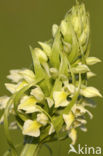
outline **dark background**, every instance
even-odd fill
[[[0,96],[6,94],[7,92],[3,84],[6,82],[6,76],[11,68],[13,69],[25,67],[29,67],[31,63],[31,57],[28,45],[37,46],[37,41],[43,41],[48,40],[51,36],[51,28],[53,23],[59,24],[61,20],[65,14],[71,7],[75,2],[75,0],[0,0]],[[91,17],[91,55],[98,56],[102,61],[103,57],[103,0],[85,0],[87,8],[90,13]],[[86,145],[95,147],[100,145],[103,150],[103,103],[102,99],[96,98],[97,104],[96,109],[92,109],[94,116],[93,120],[88,120],[87,126],[89,131],[86,133],[78,131],[78,138],[77,145],[80,144],[83,146]],[[50,144],[53,150],[53,156],[68,156],[67,152],[68,154],[70,140],[63,142],[57,142]],[[94,66],[93,71],[97,73],[97,77],[91,79],[89,83],[95,86],[100,89],[100,90],[103,95],[103,61],[102,63]],[[0,156],[2,156],[5,150],[8,149],[8,146],[5,138],[3,126],[0,126]],[[14,131],[12,137],[16,144],[22,141],[21,133],[18,131]],[[49,153],[45,146],[41,148],[40,156],[49,156]]]

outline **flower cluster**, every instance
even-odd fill
[[[77,133],[76,128],[80,128],[81,130],[86,131],[86,127],[85,126],[87,122],[85,118],[86,112],[92,119],[92,114],[88,111],[86,107],[90,106],[91,108],[95,106],[90,98],[97,96],[103,97],[96,88],[87,85],[88,79],[96,75],[90,71],[90,66],[102,61],[95,57],[89,57],[89,38],[90,32],[89,19],[89,15],[86,11],[85,6],[86,5],[77,3],[66,15],[63,21],[61,21],[60,26],[54,24],[52,28],[53,38],[46,42],[39,42],[40,48],[34,48],[30,47],[31,52],[33,61],[33,69],[11,70],[9,75],[6,77],[12,82],[4,84],[12,95],[10,97],[6,96],[0,97],[0,109],[5,110],[1,117],[0,122],[2,123],[4,120],[4,126],[7,119],[9,113],[15,115],[15,121],[8,127],[13,128],[19,127],[22,131],[23,135],[32,137],[37,139],[38,138],[37,142],[46,142],[56,140],[62,140],[68,137],[72,138],[72,144],[75,144],[77,137]]]

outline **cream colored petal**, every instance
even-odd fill
[[[9,129],[16,130],[18,128],[17,123],[16,121],[12,122],[11,122],[9,126]]]
[[[93,65],[102,61],[98,58],[94,57],[89,57],[85,59],[87,60],[86,61],[87,65]]]
[[[53,99],[52,99],[49,97],[46,98],[49,108],[51,108],[52,107],[54,103]]]
[[[72,45],[70,43],[63,41],[64,47],[64,51],[68,54],[69,54],[72,48]]]
[[[82,124],[87,124],[87,121],[83,119],[79,118],[75,119],[80,122]]]
[[[54,38],[58,30],[58,25],[57,24],[53,24],[52,29],[52,34]]]
[[[71,126],[75,118],[74,117],[73,113],[71,112],[68,114],[63,114],[63,118],[66,124],[66,128],[68,131]]]
[[[85,42],[87,38],[87,34],[83,31],[79,39],[79,41],[81,45],[85,44]]]
[[[44,126],[48,123],[48,117],[43,113],[39,113],[41,114],[37,114],[37,119],[36,119],[38,122]]]
[[[49,135],[50,135],[55,132],[55,130],[53,124],[51,122],[51,126],[49,130]]]
[[[5,109],[8,101],[9,101],[10,97],[6,96],[2,96],[1,98],[0,96],[0,109]]]
[[[43,49],[47,56],[50,56],[51,54],[51,48],[49,44],[42,42],[38,42]]]
[[[69,84],[68,81],[66,81],[64,82],[65,88],[67,88],[70,93],[73,94],[74,94],[74,93],[77,89],[73,84]]]
[[[79,64],[78,66],[72,68],[72,71],[75,73],[85,73],[89,71],[90,71],[90,70],[87,65],[83,64]]]
[[[87,128],[83,125],[80,127],[81,131],[86,132],[87,132]]]
[[[40,135],[40,130],[41,124],[40,124],[35,120],[36,121],[28,120],[26,121],[25,122],[23,128],[23,134],[26,135],[32,136],[35,137],[39,137]]]
[[[50,68],[50,72],[51,76],[55,79],[58,75],[58,70],[55,68]]]
[[[97,75],[96,74],[92,72],[87,72],[87,77],[88,79],[93,77]]]
[[[19,105],[18,108],[19,110],[23,110],[27,112],[26,113],[40,112],[40,111],[37,107],[36,105],[37,101],[34,97],[30,96],[24,96],[21,100]]]
[[[82,95],[88,98],[95,97],[97,96],[102,97],[102,96],[98,90],[96,88],[92,87],[87,87],[85,88],[80,90],[81,95]]]
[[[75,120],[73,124],[73,128],[76,128],[81,126],[81,123],[79,121]]]
[[[39,59],[40,63],[46,62],[48,59],[44,51],[39,48],[35,48],[35,52],[38,59]]]
[[[76,142],[77,138],[77,131],[73,128],[72,128],[69,133],[69,137],[73,140],[72,141],[73,146]]]
[[[67,33],[68,29],[68,25],[66,21],[64,19],[61,23],[61,26],[60,26],[62,34],[65,36]]]
[[[87,107],[85,106],[95,108],[96,107],[96,103],[91,102],[93,101],[89,102],[84,101],[82,104],[83,107]]]
[[[43,62],[42,65],[47,73],[50,78],[50,71],[49,66],[47,62]]]
[[[23,81],[22,81],[18,83],[16,88],[16,92],[20,90],[24,87],[28,85],[28,84],[25,80]]]
[[[35,81],[35,76],[33,71],[28,69],[23,69],[25,70],[21,70],[19,73],[19,75],[20,73],[24,80],[25,80],[29,83],[31,83]]]
[[[92,113],[87,110],[86,108],[81,105],[74,105],[72,108],[72,110],[75,115],[76,116],[80,116],[86,113],[88,113],[91,119],[93,118],[93,117]]]
[[[71,84],[67,84],[69,85],[67,86],[69,91],[73,94],[76,90],[75,86]]]
[[[63,91],[55,91],[53,94],[53,98],[55,102],[55,108],[57,108],[61,106],[62,107],[64,107],[68,105],[69,103],[67,100],[67,93]]]
[[[10,75],[7,76],[8,79],[12,80],[12,82],[16,82],[17,83],[22,79],[23,79],[22,75],[21,75],[18,73],[22,70],[16,69],[18,70],[10,70]]]
[[[10,91],[12,94],[18,91],[28,84],[26,81],[21,81],[23,82],[20,82],[17,84],[5,83],[5,85],[6,89]]]
[[[72,24],[74,28],[74,30],[79,36],[81,33],[82,29],[81,22],[81,18],[78,16],[79,17],[75,16],[72,18]]]
[[[30,94],[34,96],[38,101],[42,101],[44,98],[44,94],[41,89],[42,88],[38,87],[34,89],[32,89]]]
[[[5,84],[6,89],[12,93],[12,94],[15,93],[17,86],[16,84],[6,83]]]

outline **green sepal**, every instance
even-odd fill
[[[50,94],[52,87],[51,80],[50,79],[46,77],[45,80],[44,80],[40,83],[40,87],[45,95],[46,96],[48,97]]]
[[[72,44],[72,49],[68,57],[68,59],[70,63],[74,63],[77,58],[79,54],[79,48],[78,43],[75,32],[72,30],[73,32],[73,37],[72,35],[73,39]]]
[[[61,61],[59,71],[59,75],[63,75],[68,76],[68,60],[65,54],[63,53],[60,54],[61,58]]]
[[[40,81],[44,79],[45,77],[45,72],[41,66],[39,61],[35,53],[35,49],[33,50],[31,46],[30,48],[32,57],[34,66],[34,73],[35,71],[36,80]]]
[[[50,63],[52,67],[53,65],[53,67],[58,69],[60,64],[60,60],[59,56],[60,58],[60,54],[62,50],[61,36],[60,31],[59,29],[54,40],[53,47],[52,45],[52,50],[50,58]]]
[[[60,91],[62,87],[62,83],[59,78],[57,79],[56,80],[52,89],[50,97],[54,96],[53,95],[53,92],[56,91]]]
[[[52,118],[52,123],[57,134],[59,133],[62,127],[64,120],[63,122],[63,118],[61,114],[60,116],[56,117],[58,116]]]

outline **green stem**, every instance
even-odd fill
[[[26,144],[23,149],[20,155],[21,156],[38,156],[38,153],[40,148],[38,144]]]
[[[13,102],[13,100],[15,96],[15,93],[10,99],[7,104],[6,109],[5,107],[4,118],[4,128],[6,137],[9,145],[11,149],[11,155],[13,156],[17,156],[17,152],[15,147],[13,143],[9,132],[9,127],[8,129],[9,125],[8,117],[9,115],[9,110]]]

